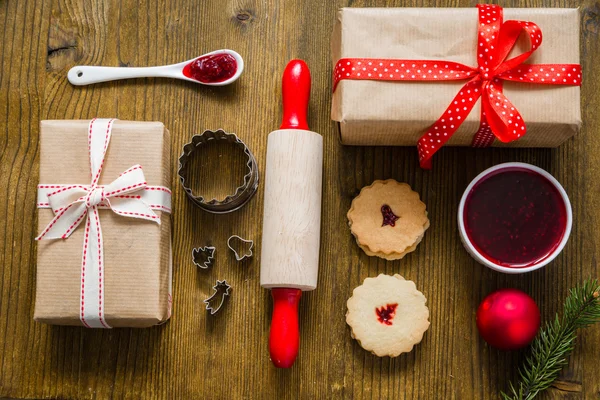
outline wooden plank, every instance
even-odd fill
[[[29,0],[22,2],[0,1],[0,284],[0,397],[31,398],[336,398],[493,399],[516,375],[516,367],[527,352],[500,352],[489,347],[479,338],[474,320],[476,307],[484,296],[496,288],[511,286],[527,291],[538,301],[545,321],[560,308],[569,288],[589,276],[599,276],[597,230],[600,223],[600,143],[597,139],[600,103],[600,7],[593,1],[556,0],[502,1],[502,6],[582,7],[581,45],[584,80],[582,96],[584,126],[579,136],[557,149],[445,149],[436,158],[433,172],[420,171],[414,148],[343,147],[339,144],[336,125],[330,120],[331,67],[329,39],[338,6],[474,6],[465,0],[365,0],[328,2],[293,0],[167,1]],[[143,330],[91,331],[77,328],[45,326],[32,321],[35,286],[35,188],[38,182],[38,126],[40,119],[108,117],[163,121],[172,133],[173,169],[181,148],[195,132],[220,128],[237,133],[251,148],[264,172],[267,134],[280,125],[280,75],[289,59],[304,58],[312,69],[313,87],[308,124],[325,137],[321,265],[318,290],[304,294],[301,303],[301,351],[295,367],[287,372],[271,367],[267,346],[271,307],[270,294],[259,286],[259,254],[247,264],[237,263],[225,245],[232,233],[261,242],[262,190],[242,211],[217,217],[200,211],[187,200],[174,177],[174,317],[167,325]],[[504,161],[525,161],[547,169],[561,181],[570,195],[574,212],[572,239],[556,261],[543,270],[520,276],[501,275],[477,265],[461,247],[454,218],[459,199],[468,182],[485,168]],[[346,299],[365,277],[399,273],[414,281],[428,299],[432,326],[414,351],[394,359],[373,357],[352,340],[344,319]],[[386,177],[408,182],[427,203],[432,226],[417,250],[402,260],[391,262],[365,256],[350,234],[345,215],[352,199],[364,185]],[[232,48],[244,55],[247,69],[238,83],[226,88],[209,88],[177,80],[145,79],[74,88],[66,80],[66,71],[75,64],[141,66],[174,63],[220,48]],[[596,355],[600,339],[599,327],[583,331],[571,360],[557,384],[541,398],[596,398],[600,393]],[[202,300],[210,295],[215,280],[226,278],[235,288],[222,313],[211,317],[204,312]],[[216,263],[210,271],[197,271],[190,261],[190,248],[208,244],[218,246]],[[221,171],[226,179],[235,176],[239,162],[211,166],[211,174]]]

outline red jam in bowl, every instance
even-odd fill
[[[534,171],[516,167],[493,171],[476,183],[467,196],[463,214],[465,229],[469,239],[480,254],[491,262],[506,267],[521,268],[535,265],[550,256],[559,245],[566,231],[567,215],[565,203],[558,190],[546,177]]]
[[[225,81],[234,76],[237,70],[237,64],[236,60],[232,55],[225,53],[220,53],[199,57],[185,66],[182,73],[189,78],[205,83],[217,83]]]

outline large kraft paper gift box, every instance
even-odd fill
[[[97,185],[107,185],[119,178],[136,174],[150,186],[140,192],[127,192],[130,186],[114,190],[118,194],[108,200],[121,208],[116,211],[99,206],[97,214],[103,242],[101,262],[103,277],[103,293],[86,293],[88,302],[97,303],[98,295],[103,294],[102,303],[92,305],[98,307],[103,304],[103,319],[100,327],[146,327],[162,323],[171,316],[171,238],[170,191],[171,173],[169,132],[161,122],[136,122],[113,120],[110,126],[112,131]],[[82,252],[86,230],[86,216],[67,239],[38,240],[37,281],[34,320],[50,324],[95,326],[90,322],[82,322],[83,283],[89,286],[93,272],[88,259],[86,274],[82,273]],[[91,153],[88,149],[88,133],[92,131],[90,121],[78,120],[51,120],[40,122],[40,184],[38,188],[38,233],[43,233],[55,215],[40,196],[40,192],[56,190],[47,188],[55,185],[90,185],[92,177],[90,162]],[[130,204],[120,204],[129,196],[137,196],[147,192],[151,196],[145,201],[162,204],[151,207],[160,222],[130,217],[134,210],[126,211]],[[143,175],[138,167],[131,166],[140,164]],[[107,202],[102,198],[97,199],[103,203]],[[89,208],[90,217],[94,215]]]
[[[343,8],[338,12],[332,39],[332,54],[334,67],[340,58],[372,58],[414,60],[444,60],[477,67],[478,10],[474,8]],[[467,80],[447,81],[396,81],[352,80],[342,79],[333,94],[332,119],[339,122],[342,143],[349,145],[414,145],[433,123],[441,116]],[[556,147],[578,132],[581,123],[579,86],[559,86],[504,81],[504,93],[522,115],[527,127],[527,134],[510,144],[495,140],[493,145],[521,147]],[[543,33],[543,43],[525,63],[530,64],[579,64],[579,10],[572,9],[514,8],[504,10],[504,21],[511,20],[531,21],[537,24]],[[446,145],[470,146],[479,127],[481,104],[481,99]],[[528,39],[521,35],[509,58],[528,49]]]

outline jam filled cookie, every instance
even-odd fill
[[[392,276],[381,274],[375,278],[366,278],[362,285],[354,289],[353,294],[347,302],[348,310],[346,316],[346,321],[351,328],[353,337],[365,349],[380,357],[385,356],[395,357],[403,353],[411,351],[415,344],[420,343],[424,333],[429,327],[429,311],[426,305],[426,299],[422,293],[416,289],[414,282],[406,280],[398,274]]]
[[[419,199],[419,194],[413,191],[408,184],[391,180],[377,180],[373,184],[362,189],[359,195],[353,201],[350,209],[347,214],[351,231],[360,247],[366,254],[390,260],[400,259],[410,252],[414,251],[423,238],[425,232],[429,226],[425,204]]]

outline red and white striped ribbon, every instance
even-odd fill
[[[76,184],[38,184],[37,208],[50,208],[56,215],[35,240],[67,239],[86,217],[82,256],[80,304],[80,318],[83,325],[90,328],[111,328],[104,318],[104,261],[102,232],[98,209],[110,209],[117,214],[126,217],[144,219],[160,224],[160,218],[153,210],[171,213],[171,192],[167,187],[147,185],[141,165],[135,165],[122,173],[114,181],[107,185],[98,185],[111,135],[114,119],[93,119],[90,123],[88,133],[88,147],[92,180],[90,185]]]

